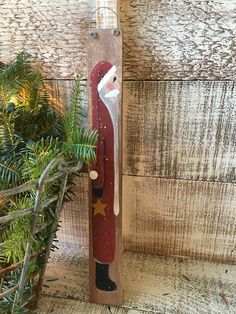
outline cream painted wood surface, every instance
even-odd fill
[[[0,59],[2,62],[7,61],[15,55],[16,51],[25,50],[34,58],[36,68],[41,68],[46,78],[63,79],[73,78],[78,71],[82,70],[85,78],[86,76],[86,40],[89,27],[89,22],[92,12],[95,8],[95,0],[69,0],[53,0],[49,1],[45,0],[2,0],[0,4]]]
[[[123,257],[122,269],[124,280],[124,302],[122,307],[117,307],[101,306],[88,303],[88,251],[86,247],[73,246],[61,246],[59,250],[52,257],[48,267],[44,284],[44,294],[41,299],[37,313],[41,314],[52,313],[63,314],[67,313],[74,314],[84,313],[88,314],[93,313],[111,313],[124,314],[151,313],[208,314],[231,314],[235,313],[236,303],[235,299],[236,287],[236,270],[235,266],[221,264],[221,265],[203,262],[191,261],[186,259],[161,257],[151,255],[126,252]]]
[[[215,79],[235,79],[236,75],[235,51],[236,22],[235,18],[236,6],[236,0],[201,0],[197,1],[183,0],[168,1],[154,0],[147,1],[139,0],[131,0],[129,1],[122,1],[121,10],[122,25],[124,29],[124,33],[125,51],[124,49],[125,67],[124,72],[126,78],[139,80],[154,79],[163,79],[167,80],[172,79]]]
[[[192,258],[212,260],[220,262],[236,263],[236,217],[235,213],[236,203],[236,185],[229,184],[201,182],[186,180],[177,180],[163,179],[148,177],[143,177],[123,176],[123,188],[124,194],[123,199],[125,211],[123,220],[124,240],[126,249],[155,254],[164,255],[187,256]]]
[[[146,314],[148,313],[145,311],[136,310],[124,308],[116,308],[107,306],[103,306],[91,303],[81,301],[72,299],[67,299],[54,297],[50,297],[44,296],[40,301],[40,306],[38,312],[40,314],[49,314],[53,313],[60,314],[84,314],[82,313],[91,314]],[[110,312],[112,308],[113,312]]]
[[[236,0],[205,0],[195,1],[185,0],[167,1],[153,0],[149,1],[137,0],[121,0],[120,5],[120,15],[124,32],[124,78],[133,80],[163,79],[235,79],[236,68],[235,57],[235,46],[236,24],[235,18]],[[17,50],[24,49],[34,56],[35,63],[42,68],[47,78],[61,79],[72,78],[79,69],[86,75],[86,48],[85,43],[88,30],[88,22],[95,7],[95,1],[81,0],[60,1],[54,0],[50,1],[44,0],[2,0],[0,4],[0,60],[5,61],[14,55]],[[112,5],[110,0],[99,0],[98,3]],[[112,14],[104,11],[100,14]]]
[[[163,81],[155,82],[149,81],[142,82],[125,82],[124,95],[124,145],[123,149],[124,157],[124,174],[130,175],[153,176],[164,178],[174,178],[228,182],[236,182],[236,86],[235,82],[201,81]]]

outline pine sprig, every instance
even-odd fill
[[[81,160],[87,163],[94,161],[96,157],[95,154],[96,145],[98,137],[97,131],[90,131],[89,129],[83,128],[83,108],[82,103],[80,78],[81,77],[77,76],[74,83],[72,90],[72,94],[71,98],[70,105],[65,115],[64,120],[64,126],[66,138],[65,142],[64,147],[65,152],[73,155],[77,160]]]
[[[32,69],[27,55],[22,52],[8,65],[0,64],[0,189],[7,189],[17,185],[39,179],[49,162],[59,156],[68,161],[76,164],[79,160],[88,163],[96,159],[95,152],[98,135],[96,131],[92,131],[83,127],[84,112],[80,79],[79,75],[74,82],[68,108],[63,117],[54,111],[44,86],[41,73]],[[33,250],[40,252],[44,251],[47,240],[57,230],[51,230],[51,224],[55,219],[55,201],[45,208],[41,207],[37,226],[38,230],[32,239],[31,229],[32,215],[24,216],[0,227],[0,239],[4,242],[4,246],[0,248],[0,268],[6,267],[6,265],[22,261],[25,253],[26,246],[29,240],[33,239]],[[33,189],[6,199],[0,205],[0,215],[10,214],[33,206],[37,190]],[[23,313],[26,309],[25,304],[16,304],[15,299],[10,296],[0,300],[0,307],[4,308],[6,313],[12,313],[12,307],[15,313]],[[54,182],[46,184],[43,191],[42,202],[59,193],[60,187],[60,178]],[[19,272],[12,272],[0,281],[0,291],[15,285],[19,278]],[[30,290],[32,287],[32,278],[41,266],[41,255],[35,259],[27,275],[27,283]],[[67,193],[65,194],[64,201],[68,200],[73,177],[69,176]]]

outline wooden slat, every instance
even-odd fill
[[[235,82],[219,82],[215,81],[207,82],[194,81],[196,82],[165,81],[155,82],[125,82],[124,87],[124,137],[123,141],[124,165],[124,173],[130,175],[154,176],[166,178],[174,178],[230,182],[236,182],[236,103],[236,87]]]
[[[153,1],[131,0],[131,1],[121,1],[121,16],[122,26],[124,30],[124,40],[125,44],[124,55],[124,68],[125,78],[140,80],[153,79],[231,79],[235,79],[236,68],[235,59],[235,49],[236,23],[235,18],[236,0],[217,0],[213,1],[203,0],[195,1],[187,0],[165,1],[157,0]]]
[[[180,0],[163,2],[159,0],[153,1],[133,0],[131,1],[121,1],[120,15],[124,32],[124,78],[137,80],[158,79],[235,79],[236,67],[234,60],[235,56],[234,42],[236,29],[234,14],[236,6],[236,0],[217,0],[210,2],[206,0],[194,1],[184,1]],[[16,51],[24,49],[33,56],[36,64],[41,67],[46,78],[73,78],[73,74],[81,70],[86,75],[86,39],[88,28],[88,22],[92,12],[95,8],[95,1],[81,0],[40,1],[26,0],[2,0],[1,4],[0,25],[0,60],[5,61],[14,56]],[[108,7],[115,1],[107,0]],[[103,4],[105,0],[100,0]]]
[[[124,240],[126,249],[155,254],[164,255],[187,256],[192,258],[205,259],[213,261],[236,263],[236,185],[219,183],[200,182],[185,180],[175,180],[152,178],[123,176],[123,205],[124,211],[123,220]]]
[[[137,312],[132,309],[114,308],[115,312],[111,312],[111,310],[109,306],[95,304],[87,302],[88,303],[73,299],[69,299],[50,297],[44,296],[40,302],[40,306],[37,312],[39,314],[50,314],[54,312],[58,314],[63,314],[67,313],[74,314],[84,313],[109,314],[113,313],[118,314],[147,314],[147,311],[139,311]]]
[[[49,95],[50,100],[54,107],[54,108],[58,110],[59,112],[64,113],[66,107],[69,105],[70,97],[71,89],[72,91],[73,80],[45,80],[44,83],[46,89]]]
[[[124,252],[122,269],[124,280],[124,302],[122,307],[107,307],[95,305],[88,302],[88,256],[86,252],[82,248],[77,255],[77,259],[70,259],[70,254],[65,247],[58,251],[56,255],[67,256],[66,260],[60,260],[56,257],[56,264],[54,260],[55,254],[48,266],[46,275],[44,292],[47,296],[43,295],[37,313],[40,314],[53,312],[58,314],[73,313],[107,313],[105,309],[109,309],[108,313],[119,314],[123,313],[138,314],[143,311],[147,314],[157,313],[206,314],[210,313],[231,314],[235,313],[236,267],[233,265],[216,264],[197,261],[192,261],[188,259],[161,257],[152,255]]]
[[[97,171],[98,180],[93,183],[90,179],[90,214],[89,218],[90,232],[89,240],[90,254],[89,277],[90,275],[90,301],[101,304],[118,305],[122,303],[121,261],[122,251],[122,227],[121,186],[122,180],[121,153],[122,103],[121,94],[122,96],[122,34],[114,36],[114,29],[102,29],[97,31],[97,38],[88,38],[88,64],[89,90],[89,110],[90,126],[97,129],[100,136],[98,142],[98,162],[93,169]],[[116,283],[116,288],[112,291],[101,289],[96,285],[96,278],[102,277],[106,283],[106,275],[102,274],[97,271],[99,264],[104,266],[109,267],[109,277]],[[117,81],[114,86],[111,80],[102,86],[101,94],[98,91],[98,82],[105,78],[107,73],[103,67],[102,61],[110,63],[111,67],[115,66],[115,72]],[[106,92],[110,89],[119,89],[120,92],[114,107],[109,100],[105,101],[101,96],[102,90]],[[97,205],[100,201],[105,206],[104,217],[96,211]],[[104,174],[104,182],[97,187],[98,181]],[[101,147],[99,151],[100,141],[104,142],[103,155]],[[97,195],[99,189],[102,192],[100,196]],[[99,66],[100,72],[94,69]],[[112,185],[113,193],[111,192],[110,185]],[[107,252],[102,255],[102,251]]]

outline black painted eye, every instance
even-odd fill
[[[116,75],[113,79],[113,84],[117,79]]]

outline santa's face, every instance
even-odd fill
[[[102,79],[98,85],[98,90],[100,98],[102,99],[104,103],[108,104],[112,104],[117,103],[118,96],[120,93],[118,80],[115,66],[113,66],[106,74]]]

